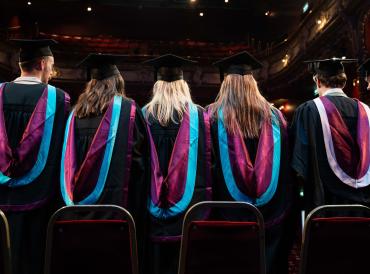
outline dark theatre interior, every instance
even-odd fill
[[[59,43],[51,48],[55,59],[55,74],[49,83],[69,93],[72,107],[84,89],[89,76],[85,69],[76,65],[90,53],[115,54],[125,55],[116,63],[124,79],[126,95],[134,100],[141,108],[150,101],[155,77],[153,68],[142,62],[169,53],[196,61],[195,65],[183,66],[184,78],[189,85],[194,103],[204,107],[214,102],[220,88],[220,72],[213,62],[246,50],[262,63],[262,68],[253,72],[262,95],[285,116],[290,126],[295,111],[299,105],[315,98],[316,85],[304,61],[336,57],[342,59],[357,59],[357,62],[344,64],[347,82],[343,90],[347,96],[358,99],[370,105],[370,95],[365,78],[357,68],[370,57],[370,0],[138,0],[56,0],[52,1],[36,0],[0,0],[0,83],[13,81],[21,73],[18,64],[19,49],[12,44],[11,39],[54,39]],[[288,273],[370,273],[370,264],[366,261],[367,270],[347,265],[342,267],[343,272],[331,271],[324,259],[331,250],[319,245],[310,247],[324,256],[317,259],[322,267],[320,272],[311,269],[307,257],[302,267],[300,225],[297,225],[294,238],[289,250]],[[340,249],[340,244],[319,233],[319,240]],[[237,272],[236,267],[221,273],[266,273],[255,269]],[[197,264],[193,262],[188,271],[182,270],[178,273],[214,273],[206,270],[199,272],[195,271]],[[110,267],[100,272],[87,268],[78,273],[116,273]],[[349,244],[353,249],[349,253],[368,253],[368,249]],[[131,266],[130,271],[120,273],[138,273],[136,267]],[[139,271],[143,273],[141,262],[139,245]],[[245,257],[253,256],[253,250],[247,250]],[[192,242],[193,246],[201,248],[201,244]],[[346,230],[355,227],[347,223]],[[107,222],[108,229],[115,224]],[[337,256],[337,262],[346,259]],[[63,252],[76,252],[69,248]],[[193,253],[202,257],[201,251]],[[234,229],[235,236],[241,232]],[[333,224],[328,222],[326,230]],[[91,250],[98,252],[92,244]],[[126,250],[128,257],[133,254]],[[203,224],[198,224],[200,232]],[[367,217],[367,230],[370,223]],[[63,273],[57,271],[44,273]],[[73,260],[70,254],[67,259]],[[97,242],[103,245],[103,240]]]
[[[1,44],[0,75],[2,81],[11,80],[17,73],[17,52],[5,41],[10,38],[29,37],[52,38],[59,42],[54,51],[58,74],[52,82],[67,91],[75,102],[83,88],[86,80],[85,72],[74,67],[90,52],[114,53],[127,55],[127,59],[118,65],[125,79],[127,94],[141,106],[147,102],[151,95],[151,87],[154,78],[152,68],[140,64],[144,60],[167,53],[171,53],[198,61],[196,68],[185,72],[185,78],[190,84],[192,95],[196,103],[205,106],[212,102],[216,96],[220,83],[217,68],[211,65],[214,61],[237,52],[247,50],[261,60],[264,66],[255,76],[264,95],[271,102],[275,102],[278,107],[287,106],[286,112],[291,112],[297,104],[313,97],[314,84],[303,61],[314,58],[340,57],[357,58],[362,62],[370,48],[367,1],[309,1],[301,0],[287,1],[254,1],[232,0],[227,3],[221,0],[197,1],[184,0],[150,1],[71,1],[50,1],[47,5],[42,1],[18,1],[3,1],[0,9],[7,12],[0,17]],[[366,98],[365,85],[358,76],[355,65],[351,64],[346,69],[349,79],[345,92],[356,98]],[[306,2],[310,5],[303,10]]]

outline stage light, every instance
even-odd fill
[[[317,23],[319,26],[322,22],[322,20],[320,19],[319,20],[318,18]]]
[[[191,3],[195,3],[197,1],[195,0],[190,0]]]
[[[270,11],[266,11],[265,14],[265,16],[269,16],[270,15]]]
[[[203,14],[205,13],[201,12],[200,11],[199,16],[203,17],[205,15]]]
[[[88,6],[87,9],[88,12],[91,12],[92,11],[92,7]]]
[[[225,0],[225,3],[229,3],[229,0]]]
[[[29,1],[28,0],[27,5],[31,6],[29,5],[32,5],[32,3],[33,2]]]

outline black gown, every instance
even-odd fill
[[[292,188],[290,176],[288,145],[287,134],[283,132],[283,128],[280,122],[281,134],[281,151],[280,170],[277,190],[271,200],[265,205],[258,207],[262,214],[265,222],[266,246],[266,266],[268,274],[281,274],[288,273],[288,255],[289,249],[294,237],[291,220],[291,207],[293,202],[292,197]],[[220,156],[218,132],[218,118],[211,118],[211,128],[213,147],[215,158],[214,184],[213,189],[214,199],[220,201],[235,201],[229,192],[223,174]],[[252,162],[253,164],[257,153],[259,138],[245,138],[244,140]],[[224,218],[229,218],[242,220],[246,220],[245,213],[241,211],[240,214],[232,214],[227,211],[221,215]]]
[[[99,199],[95,204],[114,204],[126,208],[134,218],[137,232],[138,250],[140,259],[144,248],[143,236],[146,232],[147,212],[147,202],[149,190],[149,173],[150,163],[148,145],[147,128],[140,109],[136,104],[136,111],[133,132],[133,138],[132,157],[130,170],[130,174],[127,174],[125,165],[126,161],[128,137],[128,123],[130,115],[132,100],[128,99],[123,99],[121,109],[117,135],[105,187]],[[82,119],[77,118],[75,123],[76,153],[78,166],[81,165],[93,140],[94,136],[104,114],[96,116]],[[124,180],[129,175],[127,201],[124,201],[123,188]],[[101,216],[105,218],[109,218],[112,216]]]
[[[65,92],[57,88],[56,99],[56,111],[50,149],[47,162],[43,171],[38,178],[27,186],[12,188],[5,186],[0,186],[0,208],[4,211],[9,222],[11,241],[12,270],[14,274],[38,274],[43,272],[44,250],[45,244],[47,223],[51,215],[56,209],[55,198],[59,188],[59,180],[60,158],[63,139],[65,121],[70,108],[69,103],[69,96],[64,93]],[[15,150],[21,139],[24,131],[35,107],[44,90],[47,85],[41,84],[30,85],[14,83],[8,83],[5,87],[3,95],[5,125],[10,147]]]
[[[315,103],[311,100],[298,107],[295,113],[290,131],[293,152],[291,166],[299,176],[303,178],[304,183],[304,208],[307,214],[316,207],[327,204],[362,204],[370,207],[370,186],[356,189],[351,187],[340,181],[333,172],[330,167],[327,159],[320,117]],[[357,122],[358,110],[357,103],[351,98],[340,96],[329,96],[327,97],[336,107],[343,119],[352,137],[356,141],[357,131]]]
[[[150,214],[149,235],[149,249],[147,254],[146,273],[157,274],[176,274],[178,270],[179,253],[182,230],[182,223],[185,212],[174,217],[164,220],[157,219]],[[207,170],[210,164],[206,154],[206,144],[205,123],[203,117],[203,109],[198,106],[199,128],[198,155],[197,170],[194,194],[188,208],[198,202],[210,199],[209,174]],[[164,177],[167,175],[169,162],[180,125],[180,123],[170,122],[168,126],[164,127],[159,124],[159,122],[152,117],[149,117],[149,124],[154,143],[157,151],[159,164]],[[167,236],[169,240],[164,241],[160,239]],[[175,114],[175,119],[178,117]]]

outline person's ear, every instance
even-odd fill
[[[43,71],[46,67],[47,66],[47,62],[45,58],[41,58],[39,62],[38,63],[38,70],[39,70]]]
[[[316,82],[319,89],[320,87],[321,89],[321,83],[319,79],[318,78]]]

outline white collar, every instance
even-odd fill
[[[42,84],[42,82],[39,78],[32,76],[22,76],[17,78],[12,82],[19,84],[24,84],[31,85],[38,84]]]
[[[333,88],[328,90],[321,96],[339,96],[348,97],[344,92],[342,89],[338,88]]]

